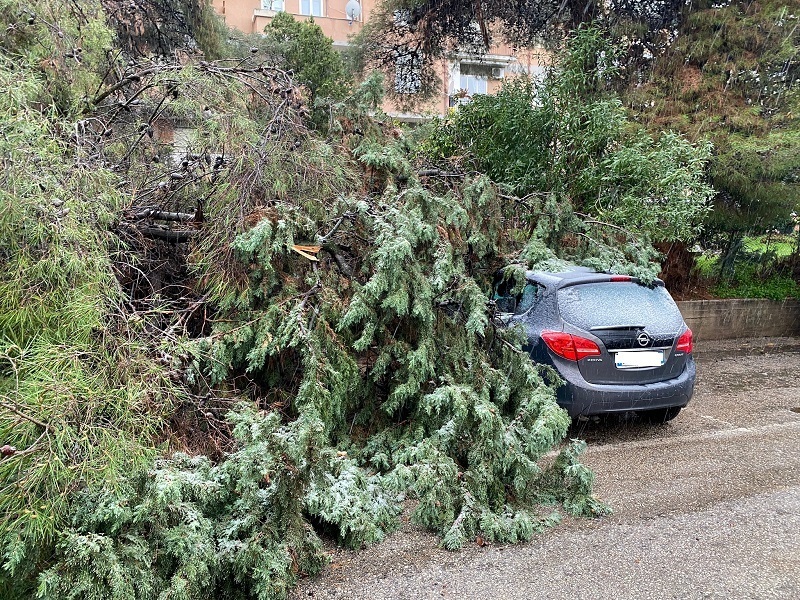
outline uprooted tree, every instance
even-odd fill
[[[3,173],[0,197],[0,345],[1,535],[3,558],[0,592],[4,598],[283,597],[298,575],[317,572],[324,560],[318,531],[354,547],[378,541],[396,526],[406,501],[415,521],[441,534],[444,546],[454,549],[480,532],[487,540],[518,541],[557,521],[561,511],[590,516],[606,509],[591,493],[592,474],[579,461],[581,442],[563,443],[570,420],[554,401],[557,376],[522,353],[519,333],[498,328],[486,290],[497,268],[581,262],[647,277],[657,271],[647,251],[654,207],[672,210],[672,219],[692,228],[704,211],[703,152],[672,138],[656,142],[622,134],[625,118],[604,89],[602,64],[582,88],[589,114],[554,84],[541,90],[549,102],[533,107],[523,83],[497,98],[511,120],[519,114],[548,141],[552,165],[541,181],[496,171],[493,149],[469,151],[470,113],[428,137],[425,130],[409,135],[368,114],[378,84],[369,79],[349,97],[331,104],[327,140],[308,128],[307,91],[285,70],[253,53],[213,62],[186,53],[180,61],[121,58],[100,3],[45,1],[30,5],[3,0],[0,57]],[[576,57],[599,56],[601,37],[584,30],[574,40],[558,77],[569,77]],[[614,192],[623,213],[590,201],[599,193]],[[564,125],[549,130],[545,117],[561,110]],[[508,122],[496,119],[498,139],[509,135]],[[627,230],[625,213],[644,215]]]

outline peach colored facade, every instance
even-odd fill
[[[542,52],[532,51],[518,52],[510,47],[501,45],[493,48],[488,53],[480,55],[457,53],[439,64],[439,75],[443,83],[441,94],[424,108],[423,113],[445,114],[451,106],[468,100],[472,94],[495,93],[500,87],[504,78],[524,72],[535,74],[542,70],[547,56]],[[353,7],[355,0],[213,0],[213,5],[228,26],[246,33],[260,33],[278,10],[286,11],[301,19],[312,17],[326,35],[333,39],[335,48],[346,46],[350,37],[359,32],[376,5],[376,0],[360,0],[357,4],[361,14],[351,20],[345,11],[348,6]],[[400,113],[390,102],[384,107],[386,112],[404,120],[418,120],[421,115]]]
[[[281,1],[265,0],[213,0],[213,6],[223,18],[228,26],[247,33],[261,33],[276,12],[275,8],[288,12],[300,18],[313,16],[315,22],[321,27],[325,34],[336,42],[346,43],[349,36],[358,33],[375,5],[375,0],[364,0],[360,2],[361,14],[357,19],[351,21],[347,16],[345,10],[348,0],[285,0]]]

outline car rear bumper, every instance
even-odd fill
[[[680,376],[666,381],[644,384],[601,385],[588,383],[581,376],[577,369],[559,370],[567,383],[558,390],[558,403],[567,410],[571,417],[617,412],[637,411],[685,406],[690,400],[693,393],[696,375],[696,368],[693,360],[689,360]]]

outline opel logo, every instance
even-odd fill
[[[642,332],[636,337],[638,344],[642,347],[646,347],[651,343],[652,339],[650,335],[646,332]]]

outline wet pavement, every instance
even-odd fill
[[[596,494],[613,507],[613,515],[595,520],[570,520],[522,545],[469,546],[456,553],[438,549],[436,537],[408,525],[381,544],[360,552],[332,550],[332,563],[318,578],[302,581],[293,598],[338,598],[401,599],[490,597],[494,600],[545,598],[755,598],[800,599],[800,411],[800,338],[769,338],[698,343],[695,354],[698,362],[698,385],[692,402],[674,421],[657,427],[634,418],[612,418],[575,425],[570,433],[590,443],[585,460],[596,472]]]

